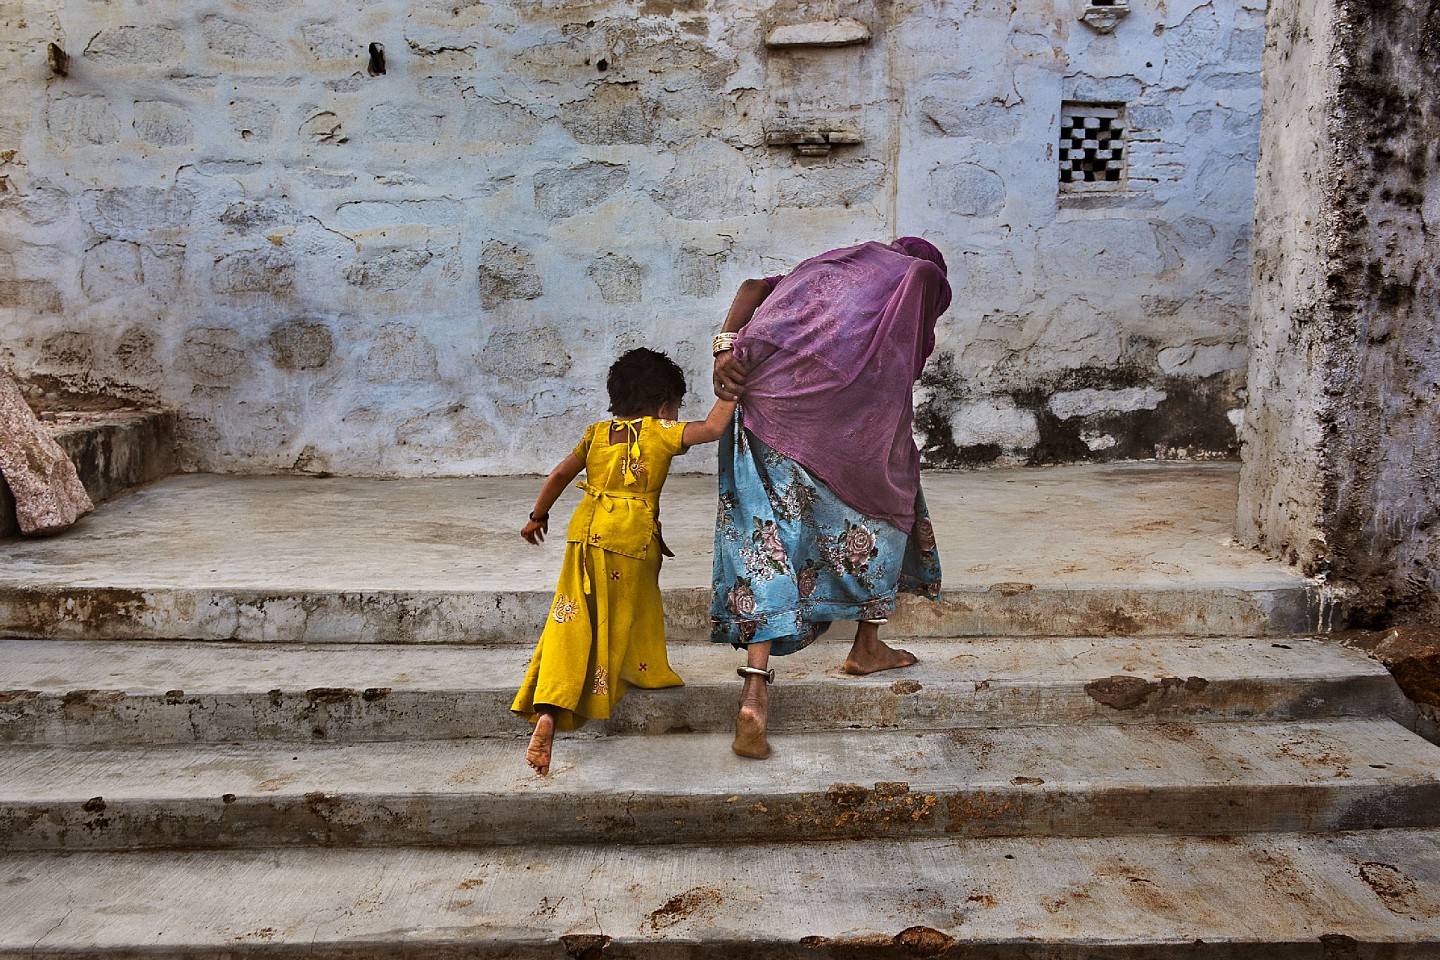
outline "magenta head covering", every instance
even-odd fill
[[[912,388],[935,344],[935,322],[951,302],[943,257],[928,241],[907,237],[888,245],[874,241],[830,251],[805,261],[776,283],[734,344],[736,357],[751,368],[742,405],[744,426],[773,448],[799,462],[829,486],[840,499],[865,515],[885,520],[908,534],[913,526],[915,501],[919,488],[919,455],[912,436]]]
[[[941,252],[934,245],[920,237],[901,237],[894,241],[890,246],[912,257],[927,260],[935,264],[948,278],[948,268]]]

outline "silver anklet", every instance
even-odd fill
[[[737,668],[737,675],[743,679],[753,676],[763,678],[767,685],[773,684],[775,677],[775,670],[772,668],[768,670],[764,670],[748,666]]]
[[[862,622],[879,626],[882,625],[888,624],[888,618],[884,617],[876,618],[863,619]]]

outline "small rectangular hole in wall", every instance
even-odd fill
[[[1059,143],[1059,181],[1062,189],[1124,189],[1126,158],[1124,104],[1065,102],[1061,108]]]

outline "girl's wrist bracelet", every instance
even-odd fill
[[[549,516],[549,512],[547,512],[538,517],[532,512],[529,513],[529,519],[531,522],[544,523],[548,522]]]

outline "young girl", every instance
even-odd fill
[[[554,731],[577,729],[588,719],[605,719],[629,687],[658,688],[684,685],[668,664],[658,577],[662,553],[670,555],[659,535],[658,501],[672,458],[695,444],[713,442],[722,435],[733,414],[735,402],[717,402],[704,421],[676,423],[686,384],[682,370],[665,354],[642,348],[628,351],[608,370],[607,385],[613,419],[592,424],[572,453],[550,471],[520,536],[535,545],[545,540],[551,506],[583,469],[588,478],[578,485],[584,494],[569,524],[566,550],[554,600],[522,685],[510,708],[536,725],[525,758],[540,776],[549,773]]]

